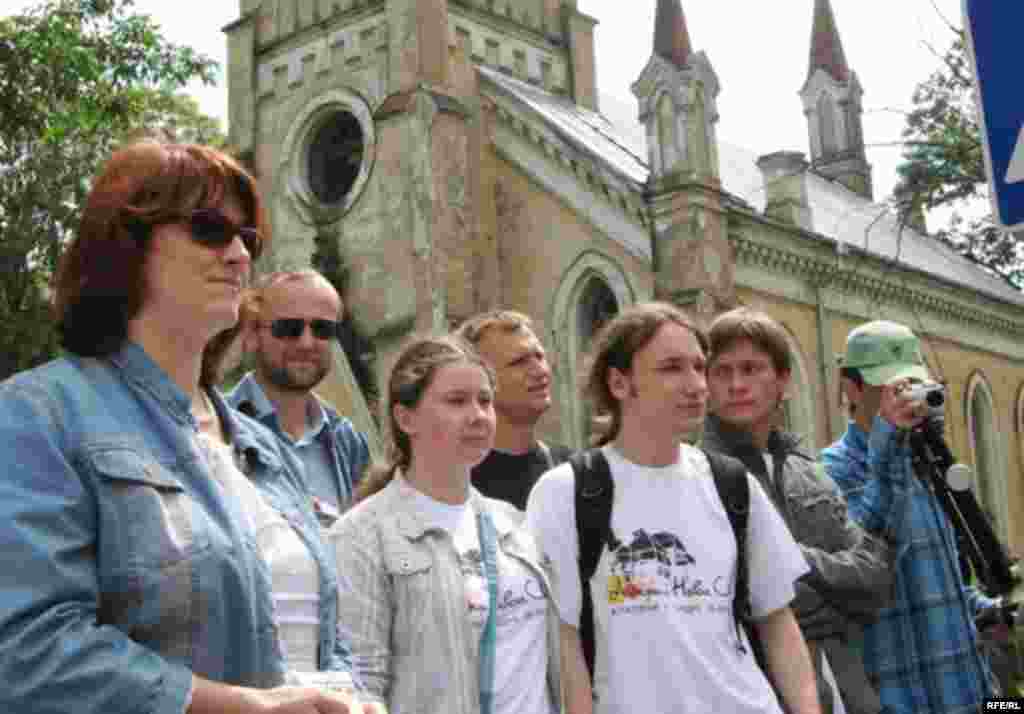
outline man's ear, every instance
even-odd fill
[[[792,374],[791,370],[785,370],[778,373],[779,401],[782,402],[788,399],[792,396],[790,389],[792,384]]]
[[[863,401],[865,386],[859,384],[855,381],[847,377],[840,377],[840,385],[842,392],[845,396],[848,403],[855,406],[859,404]]]
[[[610,367],[606,379],[607,385],[609,392],[616,400],[621,401],[625,399],[629,394],[629,377],[623,372],[617,368]]]
[[[413,418],[413,412],[407,407],[401,404],[395,404],[392,408],[392,414],[395,422],[401,431],[410,436],[415,432],[415,422]]]

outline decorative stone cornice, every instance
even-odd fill
[[[1011,310],[987,298],[980,298],[968,289],[936,282],[935,276],[925,276],[912,269],[860,253],[841,258],[833,252],[802,253],[732,232],[729,237],[738,265],[754,266],[772,273],[794,277],[813,285],[825,287],[850,297],[867,299],[874,304],[891,303],[919,312],[926,312],[946,322],[954,322],[1005,336],[1024,338],[1024,316],[1011,315]],[[1018,308],[1012,312],[1023,313]]]
[[[376,54],[380,48],[386,47],[389,40],[389,27],[386,17],[377,13],[345,27],[309,36],[307,43],[286,50],[261,53],[257,68],[257,89],[259,98],[294,88],[307,81],[306,73],[321,74],[330,72],[331,68],[341,62],[347,66],[360,67],[376,63]]]
[[[515,3],[507,0],[449,0],[449,11],[458,10],[469,15],[473,15],[482,20],[488,21],[505,33],[510,25],[524,35],[549,42],[555,41],[561,37],[561,30],[558,17],[547,17],[543,12],[531,13],[529,9],[521,8],[519,16],[515,14]]]
[[[273,51],[283,44],[289,43],[294,37],[311,31],[316,32],[343,24],[359,21],[360,17],[380,13],[386,9],[386,0],[342,0],[334,2],[329,10],[322,3],[303,0],[262,0],[262,6],[258,12],[264,17],[265,22],[261,22],[258,43],[261,52]]]
[[[488,16],[469,7],[458,7],[452,6],[448,16],[449,30],[453,41],[462,46],[473,63],[487,66],[514,76],[521,80],[563,96],[568,93],[569,81],[569,71],[564,45],[537,33],[530,33],[520,26],[503,22],[488,21]]]

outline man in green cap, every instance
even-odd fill
[[[911,395],[913,386],[931,381],[921,354],[920,341],[909,328],[894,322],[876,321],[861,325],[848,335],[841,373],[842,386],[849,403],[850,421],[843,437],[822,452],[827,472],[845,493],[850,513],[870,532],[886,538],[894,554],[895,600],[864,631],[864,663],[869,676],[878,686],[884,710],[896,714],[963,714],[980,711],[986,698],[995,694],[988,665],[980,652],[973,617],[997,603],[964,585],[952,528],[929,483],[913,472],[909,439],[912,430],[925,420],[928,407]]]

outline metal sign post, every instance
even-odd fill
[[[1024,25],[1024,3],[1020,0],[963,0],[964,25],[968,39],[968,50],[973,64],[986,166],[990,183],[995,223],[1007,230],[1016,231],[1024,229],[1024,73],[1020,57],[1020,32]]]

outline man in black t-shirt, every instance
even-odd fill
[[[472,317],[460,326],[456,334],[474,345],[496,374],[495,410],[497,418],[497,429],[493,451],[472,470],[472,484],[484,495],[511,503],[521,510],[525,510],[528,492],[543,473],[566,460],[571,452],[567,447],[545,444],[536,437],[538,421],[551,406],[551,369],[543,346],[533,330],[532,321],[524,314],[507,310],[495,310]]]

